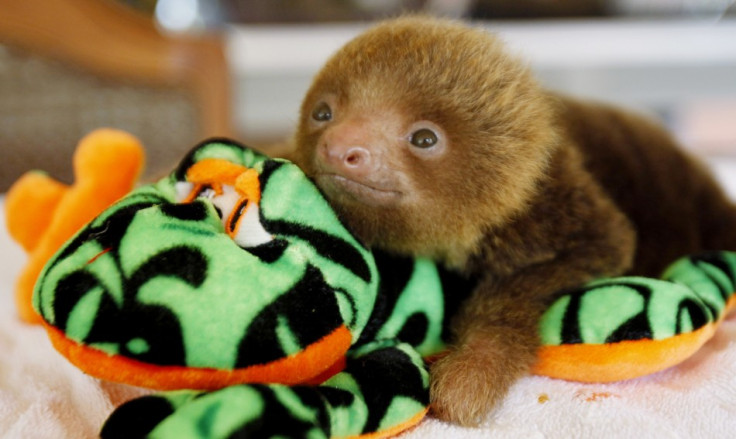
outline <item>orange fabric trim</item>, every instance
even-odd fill
[[[267,364],[232,370],[175,366],[156,366],[118,355],[111,355],[67,338],[60,330],[44,322],[44,325],[55,348],[73,364],[88,374],[106,380],[159,390],[172,390],[185,388],[207,390],[219,389],[233,384],[250,383],[277,383],[289,385],[300,384],[320,374],[344,356],[351,344],[352,338],[349,330],[343,325],[298,353]]]
[[[709,324],[696,331],[681,334],[661,340],[639,340],[597,345],[591,344],[574,344],[554,346],[543,346],[538,353],[538,361],[531,371],[535,374],[569,380],[587,382],[609,382],[629,379],[657,372],[678,364],[695,353],[715,332],[718,324]]]
[[[397,435],[413,427],[423,420],[429,409],[427,408],[417,414],[405,422],[396,425],[388,429],[376,432],[346,437],[345,439],[381,439]]]

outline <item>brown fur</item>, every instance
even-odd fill
[[[527,373],[535,358],[537,321],[554,293],[597,277],[632,272],[653,275],[676,256],[704,249],[736,248],[736,211],[702,167],[677,149],[669,136],[655,124],[615,109],[570,100],[541,90],[523,64],[506,54],[500,42],[487,33],[450,22],[418,17],[406,17],[381,24],[349,43],[324,65],[304,100],[293,158],[319,184],[348,224],[369,244],[395,253],[428,256],[481,281],[453,321],[454,344],[449,354],[433,365],[431,372],[432,409],[438,417],[471,426],[499,402],[516,379]],[[436,128],[440,141],[435,148],[416,149],[407,140],[418,125]],[[310,114],[323,101],[334,111],[329,121],[315,122]]]

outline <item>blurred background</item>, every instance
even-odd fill
[[[104,125],[124,129],[140,137],[149,155],[146,179],[162,175],[197,142],[207,136],[225,135],[267,151],[276,151],[280,142],[289,137],[297,118],[298,105],[315,72],[332,52],[375,20],[412,10],[465,19],[499,34],[515,52],[526,58],[545,86],[579,96],[614,102],[660,117],[688,147],[706,158],[722,176],[736,173],[736,0],[21,0],[0,0],[0,193],[26,169],[41,168],[63,181],[71,182],[71,156],[77,141],[90,130]],[[736,180],[730,189],[736,195]]]

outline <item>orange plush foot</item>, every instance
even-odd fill
[[[26,173],[11,187],[6,197],[6,220],[9,233],[29,254],[29,260],[16,282],[16,302],[21,319],[31,323],[39,323],[40,319],[31,305],[34,284],[46,262],[64,242],[73,236],[76,231],[133,188],[143,166],[144,158],[143,147],[135,137],[122,131],[110,129],[100,129],[89,134],[80,141],[73,159],[75,182],[68,187],[37,171]]]

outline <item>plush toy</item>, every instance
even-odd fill
[[[129,401],[115,411],[102,429],[102,437],[352,437],[383,437],[403,430],[421,421],[428,407],[428,374],[424,359],[442,353],[449,317],[473,286],[473,282],[423,259],[411,260],[368,250],[346,229],[313,184],[291,163],[266,158],[229,140],[215,139],[196,146],[169,177],[135,190],[87,224],[49,260],[38,280],[32,302],[57,349],[82,370],[100,378],[167,391]],[[539,322],[543,345],[535,372],[554,377],[586,381],[609,381],[636,377],[669,367],[691,355],[710,337],[731,304],[736,278],[736,254],[720,252],[683,258],[672,265],[661,280],[631,277],[603,279],[562,294]]]

